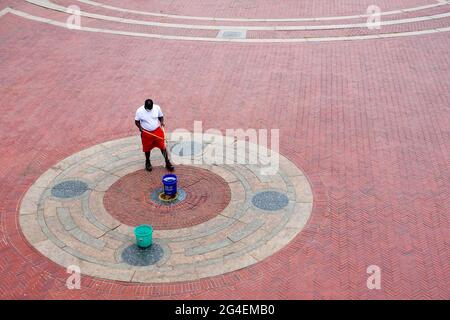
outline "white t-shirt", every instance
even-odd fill
[[[154,131],[160,126],[159,117],[163,117],[163,114],[160,107],[158,105],[154,104],[152,110],[148,111],[147,111],[144,106],[139,107],[136,112],[135,119],[136,121],[140,121],[141,127],[146,130],[149,131]]]

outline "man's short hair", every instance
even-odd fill
[[[145,99],[145,108],[147,109],[151,109],[153,106],[153,101],[151,99],[147,99],[146,101]]]

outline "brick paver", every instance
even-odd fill
[[[449,298],[449,187],[448,109],[450,98],[449,68],[450,62],[448,33],[366,41],[289,44],[239,44],[166,41],[101,34],[75,32],[9,15],[0,18],[0,97],[2,113],[0,127],[2,156],[0,160],[0,296],[6,298],[214,298]],[[74,153],[96,144],[134,134],[133,113],[147,96],[152,96],[162,105],[167,117],[168,131],[181,127],[192,129],[193,120],[203,120],[203,128],[280,128],[280,152],[304,171],[312,185],[314,200],[312,215],[305,228],[288,246],[269,258],[238,271],[194,281],[168,284],[131,284],[84,276],[81,290],[67,290],[65,269],[37,252],[25,239],[19,227],[19,206],[24,193],[47,169]],[[348,0],[328,6],[321,2],[305,8],[305,15],[336,15],[360,12],[366,3]],[[382,290],[366,290],[367,267],[374,264],[382,269]],[[246,16],[232,11],[202,11],[198,5],[189,10],[180,5],[177,13]],[[435,1],[385,1],[389,9],[430,4]],[[292,8],[276,11],[274,1],[268,9],[254,15],[282,17],[292,12]],[[2,1],[0,5],[15,4],[19,1]],[[138,6],[128,1],[121,6]],[[42,235],[35,233],[34,238],[42,240]]]

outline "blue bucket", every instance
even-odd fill
[[[162,177],[163,188],[164,194],[168,196],[175,196],[177,193],[177,176],[174,174],[167,174]]]

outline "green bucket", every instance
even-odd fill
[[[134,233],[136,238],[136,243],[139,247],[144,248],[146,248],[152,245],[152,233],[153,231],[152,226],[148,225],[139,225],[134,229]]]

